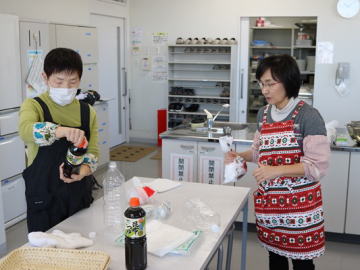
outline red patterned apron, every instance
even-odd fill
[[[262,181],[254,195],[254,200],[258,237],[262,245],[268,250],[280,255],[293,259],[310,259],[318,257],[324,253],[325,248],[324,225],[322,202],[322,196],[320,183],[310,180],[305,177],[277,177],[263,182]],[[280,122],[266,123],[269,105],[265,108],[260,135],[259,162],[265,165],[273,166],[290,165],[300,162],[300,157],[304,155],[294,131],[294,120],[304,103],[300,100],[290,120]]]

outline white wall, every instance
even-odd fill
[[[57,22],[67,24],[89,25],[90,19],[90,13],[93,13],[111,16],[129,18],[129,5],[118,4],[105,1],[93,0],[15,0],[0,0],[0,13],[7,13],[16,15],[20,17],[20,19],[31,19],[50,22]]]
[[[62,1],[54,0],[0,0],[0,13],[8,13],[16,15],[20,17],[20,19],[24,18],[33,19],[44,21],[49,21],[73,24],[88,24],[89,20],[89,0],[60,0]]]
[[[275,1],[261,0],[195,0],[170,1],[166,0],[130,0],[131,29],[138,26],[144,30],[144,47],[152,46],[151,33],[156,32],[169,32],[169,43],[175,43],[176,37],[239,37],[240,29],[240,16],[318,16],[318,41],[331,41],[334,45],[334,62],[350,62],[351,68],[351,80],[350,84],[351,92],[347,97],[339,98],[333,87],[336,65],[317,65],[315,87],[314,106],[318,108],[326,121],[337,118],[342,123],[352,120],[360,120],[360,112],[358,105],[360,101],[360,57],[358,49],[360,42],[360,35],[358,35],[360,24],[360,14],[349,20],[341,18],[336,12],[336,6],[337,0],[279,0]],[[132,102],[131,107],[132,127],[131,136],[134,138],[151,139],[155,140],[157,131],[156,122],[156,110],[166,107],[167,83],[153,83],[149,76],[139,70],[138,56],[132,56],[133,73],[131,98]]]

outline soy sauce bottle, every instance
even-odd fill
[[[72,174],[79,174],[81,164],[82,164],[84,160],[84,156],[87,150],[87,140],[85,137],[82,142],[77,146],[76,146],[72,143],[68,150],[66,157],[64,162],[63,173],[65,177],[70,178]]]
[[[146,269],[147,265],[147,244],[146,240],[145,219],[146,214],[143,208],[140,207],[140,202],[138,197],[132,197],[129,202],[130,207],[126,210],[124,214],[125,218],[125,254],[126,266],[127,270],[142,270]]]

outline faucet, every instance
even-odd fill
[[[221,111],[222,113],[223,109],[231,107],[230,106],[230,104],[223,104],[221,109],[219,110],[215,116],[214,118],[213,115],[206,109],[204,109],[205,114],[206,112],[207,118],[208,130],[210,131],[213,127],[214,122],[220,113]]]

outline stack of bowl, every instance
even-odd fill
[[[347,124],[347,128],[352,139],[356,141],[358,146],[360,146],[360,121],[351,121],[351,122]]]

